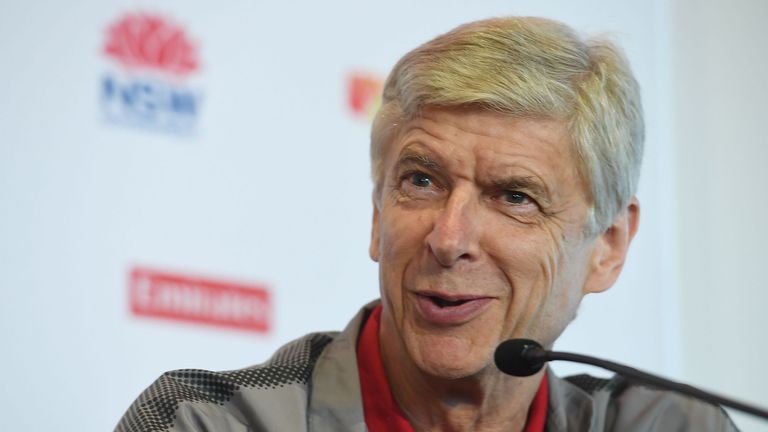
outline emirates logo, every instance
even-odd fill
[[[272,305],[270,292],[265,286],[224,281],[194,276],[164,272],[143,267],[136,267],[129,274],[129,299],[131,312],[137,316],[166,319],[232,328],[260,333],[268,333],[272,326]]]
[[[182,28],[161,17],[143,13],[127,14],[109,27],[107,40],[104,49],[105,54],[117,61],[126,68],[143,68],[163,71],[174,75],[183,76],[195,71],[199,68],[196,46],[189,39]]]

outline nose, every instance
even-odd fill
[[[450,267],[462,261],[472,261],[477,257],[479,249],[479,235],[481,228],[479,218],[478,205],[471,192],[454,189],[435,220],[432,229],[425,239],[426,245],[439,263],[444,267]]]

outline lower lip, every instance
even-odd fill
[[[483,312],[485,306],[491,302],[492,298],[480,298],[469,300],[462,304],[457,306],[441,307],[435,304],[429,297],[421,295],[416,295],[418,308],[423,318],[430,323],[440,325],[458,325],[463,324],[471,320]]]

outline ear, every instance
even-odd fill
[[[379,204],[377,198],[377,194],[375,190],[374,190],[372,198],[372,204],[373,212],[371,234],[371,239],[369,249],[369,255],[373,261],[378,262],[379,260],[379,219],[380,215]]]
[[[623,267],[630,244],[638,228],[640,213],[640,207],[637,198],[633,196],[626,208],[615,218],[612,225],[597,237],[590,259],[589,271],[584,288],[584,294],[602,292],[611,287],[617,279]]]

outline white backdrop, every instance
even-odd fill
[[[491,1],[479,2],[441,1],[361,3],[352,1],[294,2],[115,1],[1,1],[0,7],[0,283],[1,403],[4,430],[98,431],[111,429],[137,394],[164,370],[181,368],[234,369],[263,361],[276,347],[306,332],[342,328],[360,305],[378,296],[376,268],[367,255],[371,213],[368,165],[368,117],[352,112],[348,102],[349,75],[360,72],[384,77],[397,58],[416,45],[465,21],[497,15],[517,14],[553,17],[588,33],[610,33],[625,48],[642,86],[648,127],[646,159],[640,189],[642,224],[621,281],[611,291],[587,299],[577,320],[558,343],[560,349],[592,353],[671,375],[679,373],[675,240],[670,233],[674,214],[669,133],[664,127],[669,112],[665,9],[663,1]],[[157,78],[194,94],[199,104],[193,131],[181,134],[109,121],[103,108],[103,78],[142,79],[103,53],[109,25],[136,11],[158,16],[180,27],[196,45],[201,68],[185,78]],[[135,266],[267,286],[272,295],[273,323],[268,334],[133,316],[128,305],[128,275]],[[567,374],[582,368],[560,365],[557,370]]]

